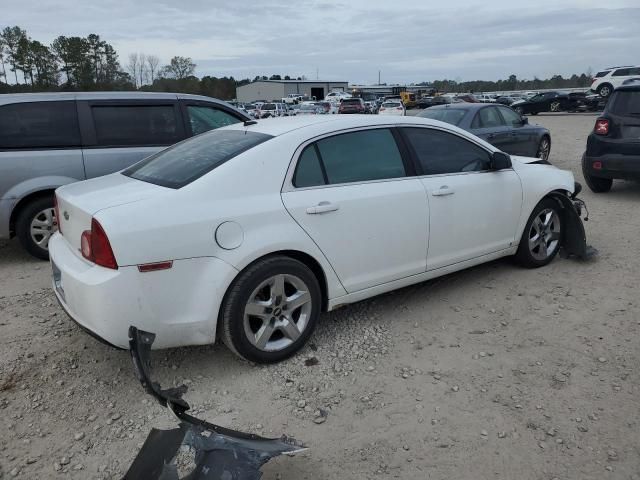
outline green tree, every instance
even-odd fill
[[[12,27],[5,27],[0,35],[4,42],[7,55],[7,60],[11,67],[11,71],[14,72],[16,84],[19,84],[17,73],[19,69],[18,64],[18,47],[21,39],[26,36],[26,32],[18,26]]]
[[[38,87],[49,89],[58,85],[58,63],[55,54],[45,45],[38,41],[32,40],[30,47],[30,53],[32,57],[33,64],[36,74],[36,83]]]
[[[196,66],[192,59],[188,57],[174,56],[170,61],[170,63],[163,68],[162,75],[168,78],[173,78],[179,80],[185,79],[194,75]]]

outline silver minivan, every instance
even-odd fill
[[[37,258],[48,259],[47,245],[50,236],[57,228],[53,202],[53,192],[57,187],[73,182],[116,172],[174,143],[209,130],[250,119],[246,114],[226,103],[209,97],[183,94],[140,92],[78,92],[74,93],[0,94],[0,240],[17,236],[24,248]]]

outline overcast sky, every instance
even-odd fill
[[[315,78],[318,70],[320,79],[348,81],[352,83],[377,83],[379,69],[383,83],[407,83],[446,78],[460,80],[505,78],[512,73],[521,78],[546,78],[554,74],[568,75],[609,66],[640,63],[640,0],[537,0],[533,2],[498,0],[487,2],[452,0],[439,2],[423,0],[386,1],[368,0],[294,2],[282,0],[245,0],[236,2],[213,0],[23,0],[3,9],[1,26],[18,24],[32,37],[48,44],[58,35],[70,36],[96,33],[116,47],[124,67],[131,52],[140,52],[158,55],[165,63],[174,55],[190,56],[197,65],[196,74],[241,78],[277,74]]]

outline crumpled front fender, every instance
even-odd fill
[[[577,183],[576,190],[572,198],[560,192],[553,192],[549,196],[559,203],[561,207],[561,213],[563,217],[563,223],[564,231],[562,235],[562,240],[560,254],[563,258],[573,257],[584,260],[592,257],[599,252],[587,244],[585,229],[581,218],[582,210],[587,208],[585,204],[582,200],[576,198],[577,192],[578,194],[581,188]],[[588,220],[588,216],[584,218]]]

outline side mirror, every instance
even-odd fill
[[[523,117],[522,115],[521,120],[522,125],[525,125],[529,123],[528,118],[524,116]]]
[[[511,168],[512,164],[511,159],[509,155],[501,151],[497,151],[492,154],[490,168],[496,171]]]

